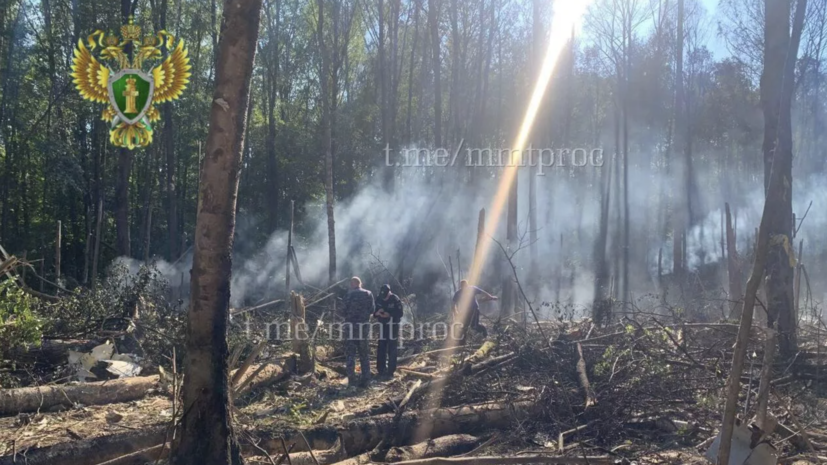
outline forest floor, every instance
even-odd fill
[[[477,336],[448,358],[440,341],[420,340],[408,345],[400,354],[400,366],[393,380],[376,380],[362,389],[347,389],[339,346],[319,347],[314,372],[301,375],[285,359],[292,354],[276,347],[247,353],[248,363],[235,353],[233,366],[243,368],[236,387],[248,386],[237,394],[234,419],[243,450],[251,463],[280,463],[290,456],[290,464],[381,463],[443,456],[474,457],[559,457],[560,463],[706,463],[703,455],[718,431],[723,405],[720,395],[729,370],[735,323],[692,323],[652,318],[625,318],[623,323],[597,329],[589,320],[494,327],[485,341]],[[103,463],[151,463],[166,455],[168,434],[181,414],[171,394],[180,390],[180,378],[161,371],[158,382],[135,400],[84,406],[74,401],[0,418],[0,463],[88,465]],[[823,377],[827,372],[827,342],[804,330],[801,339],[802,351],[793,363],[778,363],[774,370],[769,412],[780,425],[769,439],[782,463],[827,463],[827,387]],[[755,410],[762,356],[762,331],[755,327],[742,388],[742,418],[749,420]],[[0,396],[9,400],[12,390],[2,390]],[[426,448],[405,447],[425,442]]]

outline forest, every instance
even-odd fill
[[[816,0],[0,0],[0,430],[0,463],[86,464],[394,463],[727,463],[827,463],[827,319],[824,314],[827,285],[827,71],[827,1]],[[351,323],[360,288],[370,291],[378,312],[388,294],[400,302],[391,339],[371,334],[367,356],[381,378],[386,354],[390,378],[353,388],[354,373],[369,376],[353,338],[336,337],[333,326]],[[460,323],[461,339],[437,329]],[[370,324],[385,321],[371,309]]]

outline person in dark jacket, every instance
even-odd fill
[[[461,332],[458,338],[460,341],[464,342],[467,331],[469,327],[483,334],[483,337],[487,337],[487,329],[479,323],[480,310],[476,295],[483,295],[485,300],[498,300],[498,298],[490,294],[478,287],[469,285],[466,280],[460,280],[460,288],[454,295],[452,301],[453,318],[455,323],[461,324]],[[465,308],[459,308],[461,300],[465,297],[467,303]]]
[[[377,371],[379,376],[385,378],[391,378],[396,370],[397,360],[399,323],[403,315],[403,309],[401,299],[396,295],[392,293],[389,285],[385,284],[380,289],[376,305],[374,316],[380,324],[379,338],[377,352]]]
[[[363,288],[360,278],[352,277],[350,284],[351,288],[344,299],[345,303],[344,313],[345,323],[348,327],[344,332],[345,339],[346,367],[349,387],[360,385],[365,386],[370,382],[371,374],[369,356],[369,318],[375,311],[374,297],[371,292]],[[361,380],[357,381],[355,370],[355,364],[357,352],[360,360]]]

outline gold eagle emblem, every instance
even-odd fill
[[[141,29],[130,16],[128,24],[121,27],[121,37],[98,30],[88,37],[86,45],[81,38],[74,51],[71,77],[81,97],[92,102],[108,104],[101,115],[102,119],[110,124],[110,141],[113,145],[130,149],[148,146],[152,141],[152,124],[160,119],[160,114],[154,105],[175,100],[181,96],[189,82],[191,68],[183,39],[174,48],[175,38],[164,30],[141,39]],[[166,58],[146,72],[141,69],[145,62],[159,60],[163,57],[162,47],[168,51]],[[117,65],[117,72],[105,64],[106,60]],[[98,59],[92,52],[99,48]],[[133,49],[127,52],[127,45]]]

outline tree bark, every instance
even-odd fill
[[[251,79],[261,15],[262,0],[225,0],[216,70],[216,84],[210,114],[210,125],[201,175],[191,286],[192,301],[189,311],[187,333],[187,354],[183,392],[183,409],[186,413],[183,418],[181,439],[173,454],[173,463],[177,465],[221,465],[243,463],[231,420],[230,389],[228,377],[228,353],[227,332],[228,328],[232,249],[241,158],[243,151],[247,109],[249,102]]]
[[[384,0],[378,0],[377,4],[378,14],[378,36],[377,41],[378,79],[380,99],[381,141],[383,150],[388,146],[390,137],[389,136],[390,129],[389,116],[388,93],[388,81],[387,76],[393,71],[387,69],[388,63],[386,58],[385,41],[385,11]],[[383,182],[387,182],[385,178],[383,176]]]
[[[95,239],[92,263],[91,287],[95,289],[98,271],[98,266],[100,254],[100,247],[102,239],[103,227],[103,217],[104,213],[103,208],[103,199],[98,200]]]
[[[744,304],[735,345],[732,364],[726,387],[726,403],[721,431],[721,440],[717,458],[719,464],[729,464],[729,460],[736,413],[738,409],[738,395],[740,391],[741,375],[743,371],[750,331],[752,326],[756,295],[767,266],[771,240],[770,226],[774,219],[774,206],[773,197],[777,197],[785,191],[787,182],[790,178],[784,176],[784,168],[782,164],[774,161],[763,209],[761,221],[756,236],[756,244],[752,269],[746,288],[744,298]],[[778,152],[773,152],[775,159],[783,156]],[[762,87],[766,82],[762,79]],[[775,0],[765,0],[769,3]],[[785,18],[779,18],[783,22]]]
[[[528,201],[529,215],[529,234],[530,250],[531,256],[530,261],[529,286],[536,291],[538,271],[537,232],[538,228],[537,217],[537,171],[536,167],[539,160],[533,160],[532,155],[533,151],[529,151]],[[544,36],[541,17],[541,11],[542,0],[533,0],[532,19],[532,41],[533,51],[532,55],[533,59],[536,64],[533,70],[534,76],[539,76],[541,65],[543,61],[542,40]]]
[[[483,239],[484,241],[485,229],[485,210],[484,208],[479,211],[478,220],[477,236],[471,269],[476,269],[482,265],[480,254],[480,250]],[[456,283],[455,282],[452,277],[452,282]]]
[[[415,65],[415,60],[419,36],[419,23],[421,4],[421,0],[414,0],[412,7],[412,14],[414,18],[414,22],[413,41],[410,55],[408,71],[408,83],[407,96],[406,119],[405,143],[410,143],[413,139],[412,124],[413,102],[414,77]]]
[[[469,452],[480,443],[479,439],[473,436],[465,434],[458,434],[445,436],[410,446],[392,448],[385,457],[386,463],[394,463],[409,460],[414,460],[445,456],[450,456]],[[371,453],[366,453],[336,463],[333,465],[364,465],[376,463],[370,459]],[[293,465],[300,465],[295,458],[291,457]],[[303,461],[302,463],[309,465],[313,462]]]
[[[794,91],[795,65],[806,9],[806,0],[797,1],[795,14],[791,33],[789,20],[792,4],[791,0],[765,0],[764,65],[760,86],[760,100],[764,116],[764,138],[763,142],[765,193],[772,212],[768,226],[770,238],[766,280],[767,308],[767,325],[771,328],[778,322],[778,336],[781,356],[787,358],[796,353],[796,323],[794,316],[793,282],[795,261],[792,240],[793,221],[792,216],[792,136],[791,105]],[[770,191],[770,177],[774,171],[779,171],[784,180],[776,192]]]
[[[280,66],[279,60],[280,20],[281,0],[276,0],[275,24],[268,24],[269,42],[267,48],[272,55],[265,62],[268,68],[264,81],[266,87],[264,94],[266,99],[267,131],[265,146],[267,154],[267,191],[270,209],[269,207],[267,215],[270,220],[270,233],[274,232],[278,227],[279,187],[279,180],[278,159],[276,143],[277,131],[277,124],[275,112],[278,91]]]
[[[30,449],[23,451],[18,450],[17,456],[11,455],[0,457],[0,465],[16,465],[23,463],[30,465],[97,465],[105,461],[161,444],[164,440],[166,429],[153,428],[146,431],[130,431],[119,434],[103,436],[88,440],[60,443],[52,446]],[[157,453],[150,460],[157,458]]]
[[[537,405],[533,402],[515,402],[508,404],[481,404],[404,413],[399,422],[399,429],[408,433],[399,442],[403,444],[415,444],[429,439],[458,434],[469,434],[492,428],[505,428],[530,417]],[[93,465],[122,456],[127,453],[162,444],[169,429],[165,426],[160,428],[150,428],[145,431],[99,437],[92,440],[65,443],[29,450],[26,454],[26,464],[31,465],[49,465],[57,463],[64,465]],[[325,450],[335,448],[339,439],[347,454],[359,454],[369,451],[379,443],[385,432],[394,422],[394,413],[357,420],[345,425],[334,426],[320,425],[300,430],[313,450]],[[288,442],[296,442],[293,452],[303,452],[308,450],[297,431],[293,430],[275,437],[264,437],[257,446],[273,455],[283,453],[281,437]],[[11,455],[0,457],[0,465],[9,465],[21,463]],[[260,449],[245,448],[245,453],[260,454]]]
[[[725,204],[726,224],[726,249],[727,263],[729,283],[729,296],[731,304],[729,319],[740,320],[741,316],[743,291],[742,290],[741,276],[738,253],[737,254],[735,231],[732,225],[729,203]]]
[[[168,259],[172,261],[177,259],[181,252],[178,247],[180,238],[178,229],[178,205],[176,183],[176,172],[177,160],[174,143],[175,138],[174,123],[174,116],[172,110],[171,103],[164,103],[162,109],[164,124],[164,149],[166,156],[166,182],[168,214]]]
[[[291,309],[292,311],[290,323],[291,331],[291,348],[299,357],[297,365],[297,373],[302,374],[314,371],[315,365],[311,352],[313,349],[310,345],[308,330],[306,319],[305,303],[302,295],[291,291]]]
[[[156,386],[158,382],[158,376],[148,376],[109,380],[100,382],[83,383],[75,385],[58,385],[7,389],[0,391],[0,415],[15,415],[22,412],[44,411],[55,406],[71,406],[73,402],[85,405],[103,405],[122,402],[129,402],[144,397],[150,389]]]
[[[684,45],[684,0],[679,0],[678,5],[675,83],[675,100],[673,114],[676,141],[675,145],[682,148],[685,136],[684,127],[684,76],[683,67]],[[686,228],[686,203],[682,202],[681,196],[687,192],[687,188],[678,188],[673,195],[672,223],[673,241],[673,275],[679,286],[683,277],[684,261],[682,242],[683,233]],[[682,186],[686,178],[683,174],[689,167],[677,161],[675,165],[679,168],[674,171],[677,178],[677,185]]]
[[[324,182],[328,231],[329,267],[329,283],[335,282],[336,272],[336,254],[333,179],[333,140],[331,117],[332,99],[336,97],[331,94],[329,81],[330,66],[331,62],[330,49],[326,45],[324,29],[325,17],[325,7],[324,0],[318,0],[318,21],[316,33],[321,57],[321,68],[320,73],[322,116],[321,126],[322,138],[322,150],[324,154],[325,175]]]
[[[518,175],[515,175],[511,184],[509,191],[507,203],[507,220],[506,229],[507,251],[513,254],[518,246],[517,240],[518,188]],[[517,294],[513,276],[509,273],[504,273],[503,287],[500,314],[502,318],[510,317],[515,311]],[[508,263],[504,260],[503,266],[508,267]],[[519,161],[514,162],[519,164]]]
[[[439,10],[440,0],[428,0],[428,21],[432,52],[431,56],[434,87],[434,149],[438,149],[442,147],[442,102],[441,79],[441,63],[440,56],[441,40],[439,30]]]
[[[115,213],[116,233],[116,248],[118,255],[127,257],[131,256],[130,239],[129,210],[129,185],[134,153],[126,148],[119,148],[118,155],[115,201],[116,201]],[[127,24],[130,15],[133,14],[131,0],[121,0],[121,13],[123,24]],[[131,61],[132,58],[132,49],[131,44],[127,44],[124,49]]]
[[[61,270],[61,256],[62,228],[62,222],[58,220],[57,225],[57,230],[55,244],[55,281],[58,285],[60,284]]]
[[[125,148],[120,148],[118,154],[118,160],[116,186],[116,249],[119,256],[131,257],[129,221],[129,183],[133,159],[133,155],[131,151]]]

